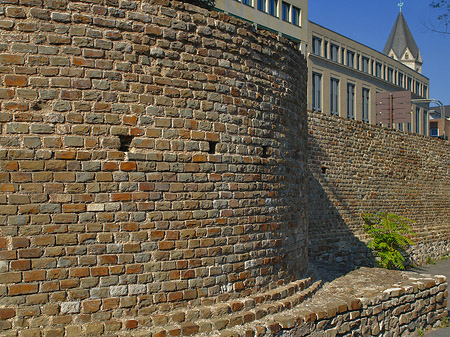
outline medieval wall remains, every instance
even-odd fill
[[[0,328],[4,336],[104,335],[161,324],[184,323],[184,315],[169,315],[174,307],[214,303],[299,278],[307,269],[306,195],[304,191],[306,172],[306,65],[303,56],[288,42],[268,32],[258,32],[250,25],[216,12],[211,12],[182,2],[165,0],[139,1],[100,0],[23,0],[3,2],[0,6],[0,118]]]
[[[363,264],[371,260],[371,255],[362,241],[369,239],[362,231],[361,213],[389,212],[406,217],[415,222],[412,229],[418,234],[413,239],[418,243],[410,249],[415,262],[421,264],[429,258],[436,259],[450,253],[450,148],[447,141],[420,135],[410,134],[314,112],[308,112],[309,142],[309,164],[310,176],[309,183],[308,221],[311,258],[322,260]]]

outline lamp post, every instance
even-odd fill
[[[440,107],[441,113],[441,117],[443,128],[443,137],[445,140],[445,111],[444,106],[442,102],[436,99],[413,99],[412,98],[411,103],[415,104],[418,103],[434,103]]]

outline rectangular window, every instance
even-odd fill
[[[328,58],[328,43],[326,40],[324,43],[324,57],[327,58]]]
[[[363,88],[362,93],[362,118],[363,122],[369,122],[369,98],[370,90],[366,88]]]
[[[354,100],[355,92],[355,85],[349,83],[347,86],[347,117],[350,119],[355,119],[355,108],[354,110],[355,102],[355,98]]]
[[[360,70],[360,55],[358,54],[356,54],[356,69],[359,70]]]
[[[429,111],[425,110],[423,112],[423,133],[426,137],[428,133],[428,131],[427,133],[428,127],[428,112]]]
[[[345,58],[345,53],[344,48],[341,48],[341,64],[342,64],[346,63],[344,62]]]
[[[420,132],[420,108],[417,107],[416,109],[415,118],[415,131],[418,135]]]
[[[298,26],[300,25],[300,9],[294,6],[292,6],[292,18],[291,23]]]
[[[403,123],[398,123],[398,130],[403,131]]]
[[[416,82],[416,88],[415,92],[416,94],[420,94],[420,83],[418,82]]]
[[[334,44],[331,44],[330,51],[331,60],[338,62],[339,48],[340,47]]]
[[[320,38],[314,37],[313,36],[313,41],[312,50],[313,54],[320,56],[322,55],[321,50],[322,44],[322,40]]]
[[[283,1],[282,4],[282,20],[287,21],[289,22],[290,18],[290,4],[287,3]]]
[[[403,89],[404,83],[404,76],[403,74],[399,72],[398,75],[398,86],[402,87]]]
[[[339,115],[339,80],[337,79],[331,78],[330,89],[330,102],[331,114],[335,115]]]
[[[258,0],[257,2],[257,6],[258,10],[265,12],[267,11],[266,6],[267,8],[266,0]]]
[[[382,64],[378,62],[376,62],[376,67],[375,65],[376,71],[376,77],[380,78],[381,80],[382,76]]]
[[[412,79],[408,77],[407,82],[407,90],[411,90],[412,86]]]
[[[388,68],[387,77],[387,81],[391,82],[392,84],[393,82],[393,70],[392,68]]]
[[[268,13],[273,16],[278,16],[278,0],[269,0],[269,4]]]
[[[354,68],[354,63],[355,53],[351,51],[347,51],[347,66],[352,67],[350,68]]]
[[[320,74],[314,73],[313,72],[312,85],[312,109],[316,111],[321,111],[321,81],[322,77]]]
[[[433,137],[438,137],[439,135],[439,131],[438,122],[430,122],[430,136]]]
[[[408,122],[407,125],[407,131],[410,132],[411,132],[411,122]]]
[[[362,71],[366,73],[369,73],[369,60],[368,58],[363,56],[362,59]]]
[[[424,84],[423,91],[423,97],[428,97],[428,87],[425,85]]]
[[[242,0],[242,3],[246,5],[251,6],[251,0]]]

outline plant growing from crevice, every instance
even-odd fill
[[[379,267],[390,269],[405,269],[405,261],[408,256],[406,249],[415,243],[407,236],[415,235],[410,226],[412,221],[403,217],[385,212],[381,212],[374,214],[362,214],[362,218],[364,223],[363,227],[365,232],[370,235],[371,239],[367,245],[377,256],[377,263]]]

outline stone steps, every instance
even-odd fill
[[[284,286],[269,290],[261,294],[250,295],[239,300],[234,300],[209,306],[203,306],[195,308],[186,308],[175,311],[166,315],[167,320],[153,320],[152,326],[148,326],[148,331],[149,335],[144,331],[135,331],[136,335],[142,336],[188,336],[203,333],[209,335],[220,334],[226,330],[230,332],[230,329],[238,328],[246,324],[260,320],[267,316],[276,315],[293,308],[314,294],[320,287],[322,281],[313,282],[312,278],[292,282]]]

